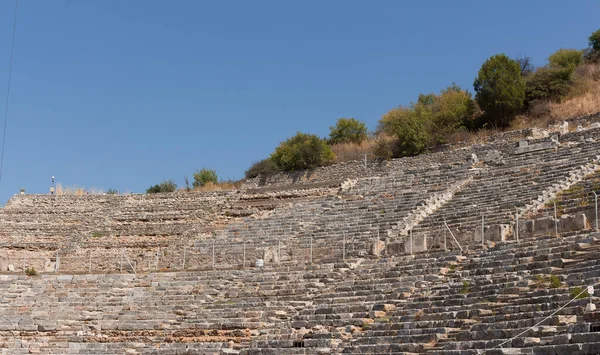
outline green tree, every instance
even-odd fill
[[[256,177],[260,175],[266,176],[267,175],[271,175],[281,171],[277,164],[271,158],[267,158],[260,161],[253,163],[249,169],[245,171],[245,178],[252,178]]]
[[[152,186],[146,190],[146,193],[163,193],[172,192],[176,191],[177,187],[176,183],[172,180],[163,180],[161,183],[156,185]]]
[[[529,107],[534,101],[544,100],[557,101],[562,97],[568,94],[571,86],[571,74],[570,69],[559,67],[543,67],[538,69],[526,78],[526,103]]]
[[[367,129],[366,125],[362,122],[354,118],[341,118],[337,120],[336,126],[330,127],[329,144],[351,143],[358,144],[362,143],[367,137]]]
[[[591,49],[595,51],[600,51],[600,30],[596,30],[598,31],[593,32],[589,38],[588,41],[588,43]]]
[[[572,72],[575,68],[583,63],[583,51],[579,50],[571,49],[560,49],[548,57],[548,61],[551,67],[562,68],[570,70]]]
[[[518,63],[503,54],[499,54],[491,57],[484,62],[474,82],[474,88],[476,92],[476,100],[480,106],[484,111],[486,121],[495,126],[503,127],[508,125],[511,120],[523,107],[525,96],[525,84],[521,75],[521,71]]]
[[[600,30],[597,30],[591,34],[591,35],[588,39],[589,48],[585,50],[585,60],[590,63],[600,63]]]
[[[431,134],[434,139],[435,143],[445,143],[447,137],[461,127],[468,125],[470,120],[472,120],[475,112],[475,104],[470,93],[462,89],[454,83],[446,89],[441,91],[439,95],[435,96],[431,105]]]
[[[194,180],[193,185],[194,188],[201,187],[210,182],[214,183],[218,183],[218,178],[217,174],[215,170],[206,168],[202,168],[201,170],[197,171],[194,172],[193,176]]]
[[[302,133],[298,132],[295,136],[288,139],[280,144],[271,155],[271,159],[283,170],[290,171],[297,170],[310,169],[325,165],[332,163],[335,157],[334,154],[324,140],[315,135]]]
[[[431,140],[429,133],[431,114],[431,106],[426,104],[428,95],[421,95],[421,102],[413,103],[409,108],[399,107],[388,112],[384,117],[390,124],[393,128],[394,134],[398,139],[397,156],[412,156],[417,155],[425,151]]]
[[[390,144],[386,138],[382,136],[380,136],[375,139],[372,149],[372,152],[376,158],[381,161],[388,160],[393,157],[393,153]]]

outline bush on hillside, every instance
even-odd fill
[[[329,139],[328,143],[332,145],[337,144],[348,143],[361,144],[367,137],[367,128],[364,123],[354,118],[339,118],[335,126],[330,127]]]
[[[585,58],[586,62],[591,63],[600,63],[600,30],[597,30],[591,34],[591,35],[588,39],[589,48],[585,50]]]
[[[334,155],[330,148],[324,140],[312,134],[306,134],[298,132],[295,136],[288,139],[280,144],[271,155],[271,159],[283,170],[288,171],[311,169],[332,163],[334,159]]]
[[[212,169],[202,168],[201,170],[197,171],[194,172],[193,177],[194,178],[193,185],[194,188],[202,187],[203,186],[210,182],[214,184],[218,182],[218,177],[216,171]]]
[[[503,54],[499,54],[491,57],[484,62],[474,83],[474,88],[476,92],[476,99],[479,105],[484,112],[486,122],[496,127],[506,127],[519,111],[523,108],[525,97],[525,84],[521,74],[521,70],[518,63]]]
[[[560,49],[548,57],[549,67],[561,68],[572,71],[577,67],[583,64],[583,51],[574,49]]]
[[[161,183],[156,185],[152,186],[146,190],[146,193],[163,193],[172,192],[176,191],[177,187],[176,183],[172,180],[163,180]]]
[[[256,177],[260,175],[265,176],[271,175],[281,171],[277,164],[270,158],[267,158],[260,161],[253,163],[252,166],[245,171],[245,178],[252,178]]]
[[[536,101],[542,100],[557,101],[568,93],[570,88],[571,83],[570,79],[571,73],[569,68],[555,67],[549,68],[543,67],[539,68],[525,79],[525,90],[526,96],[525,101],[527,106]]]
[[[430,133],[434,140],[434,144],[440,144],[447,143],[447,137],[455,132],[459,128],[469,125],[474,116],[476,109],[475,104],[470,93],[462,89],[455,84],[453,84],[441,92],[440,95],[435,96],[431,105],[431,131]]]
[[[388,139],[382,136],[380,136],[375,139],[372,149],[372,152],[376,159],[380,161],[385,161],[390,159],[393,157],[393,153],[391,145]]]

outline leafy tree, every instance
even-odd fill
[[[278,166],[272,158],[267,158],[260,161],[254,163],[245,173],[245,178],[252,178],[256,177],[260,175],[272,175],[282,170]]]
[[[590,63],[600,63],[600,30],[596,30],[598,31],[593,32],[588,39],[589,48],[585,50],[585,60]]]
[[[176,191],[177,187],[176,183],[172,180],[163,180],[161,183],[156,185],[152,186],[146,190],[146,193],[163,193],[172,192]]]
[[[462,89],[454,83],[446,89],[441,91],[440,95],[435,96],[431,105],[431,134],[436,143],[445,143],[447,136],[455,131],[462,126],[466,126],[473,117],[475,112],[475,104],[470,93]]]
[[[571,74],[569,68],[556,67],[546,68],[548,67],[537,68],[535,72],[526,78],[526,102],[529,107],[534,101],[544,100],[557,101],[562,97],[568,94],[571,86],[571,82],[570,78]]]
[[[366,125],[362,122],[354,118],[341,118],[337,120],[336,126],[330,127],[329,144],[352,143],[359,144],[363,142],[367,137],[367,129]]]
[[[593,32],[589,38],[588,41],[588,43],[591,49],[595,51],[600,51],[600,30],[596,30],[598,31]]]
[[[393,157],[393,153],[390,144],[386,138],[382,136],[380,136],[375,139],[372,149],[373,154],[378,160],[382,161],[391,159]]]
[[[512,118],[523,108],[525,96],[525,84],[521,74],[521,70],[518,63],[503,54],[499,54],[491,57],[484,62],[474,82],[474,88],[476,92],[476,99],[479,105],[485,112],[486,121],[495,126],[507,126]]]
[[[394,122],[393,125],[394,132],[398,139],[398,155],[403,156],[412,156],[417,155],[425,151],[430,142],[429,130],[431,114],[430,107],[422,103],[411,104],[409,109],[401,107],[392,110],[386,114],[390,122]],[[426,98],[426,95],[421,97]]]
[[[549,60],[550,67],[554,67],[568,69],[572,72],[575,68],[583,63],[583,51],[579,50],[571,49],[560,49],[548,57],[548,62]]]
[[[329,164],[334,161],[334,154],[324,140],[312,134],[306,134],[298,132],[295,136],[288,139],[280,144],[271,155],[271,159],[282,169],[288,171],[310,169]]]
[[[215,170],[211,169],[203,168],[201,170],[197,171],[194,172],[193,177],[194,178],[193,185],[194,188],[201,187],[210,182],[215,183],[219,182],[218,181],[218,177]]]

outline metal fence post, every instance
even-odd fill
[[[519,212],[517,207],[516,216],[516,222],[515,233],[516,241],[518,244],[519,240]]]
[[[592,191],[594,195],[595,199],[595,222],[596,232],[600,231],[599,230],[598,215],[598,197],[596,192],[594,191]]]
[[[364,153],[364,168],[367,169],[367,153]]]
[[[156,253],[155,262],[155,271],[158,270],[159,257],[160,253],[160,249],[159,247]]]
[[[278,240],[278,262],[280,265],[281,261],[281,242],[282,241]]]
[[[447,232],[445,228],[444,231],[444,251],[447,251]]]
[[[90,248],[89,257],[89,262],[88,273],[91,273],[92,267],[92,251]]]
[[[120,272],[122,272],[123,258],[124,251],[125,250],[121,249],[120,265]]]
[[[183,257],[182,270],[185,270],[186,258],[186,253],[187,247],[184,247],[183,253]]]
[[[481,237],[482,241],[481,242],[481,246],[484,247],[485,235],[484,233],[485,231],[484,215],[482,212],[482,220],[481,233]]]
[[[243,245],[243,268],[245,268],[246,262],[246,243],[244,240]]]
[[[345,252],[346,246],[346,234],[344,231],[343,236],[343,261],[345,261],[346,257],[345,258],[346,254]]]
[[[59,270],[60,264],[59,252],[57,249],[56,254],[55,268],[55,272],[56,274]]]
[[[554,215],[555,233],[557,237],[558,235],[558,226],[557,213],[556,200],[554,200]]]
[[[313,261],[313,238],[311,235],[310,240],[310,262],[312,265]]]
[[[412,231],[412,227],[409,231],[410,247],[410,252],[412,256],[413,254],[413,242]]]
[[[214,270],[215,266],[215,243],[213,239],[212,248],[212,267]]]

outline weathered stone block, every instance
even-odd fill
[[[554,218],[550,217],[543,217],[535,220],[534,229],[534,236],[555,234],[555,222]]]
[[[412,244],[411,241],[411,237],[407,237],[406,240],[404,247],[406,253],[426,251],[427,249],[427,239],[426,235],[413,235],[412,238]]]
[[[378,257],[382,255],[386,248],[386,244],[382,241],[380,240],[378,240],[371,244],[370,253],[371,255],[376,256]]]
[[[589,224],[587,218],[585,214],[577,214],[575,215],[565,215],[561,216],[559,224],[559,230],[562,232],[581,231],[589,228]]]

